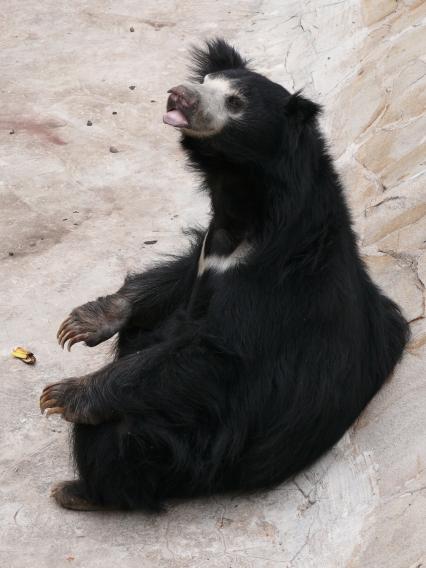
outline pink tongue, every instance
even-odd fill
[[[183,127],[188,126],[188,122],[187,120],[181,111],[177,110],[172,110],[167,112],[167,113],[163,115],[163,122],[167,124],[171,125],[175,127]]]

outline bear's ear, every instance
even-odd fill
[[[314,102],[302,96],[298,90],[288,98],[285,109],[288,117],[301,124],[307,124],[312,122],[321,112],[321,106]]]
[[[230,69],[243,69],[247,68],[247,60],[243,59],[239,53],[230,45],[224,40],[220,38],[207,41],[205,48],[201,48],[193,47],[191,52],[192,64],[191,68],[192,74],[192,78],[198,81],[202,81],[206,74],[223,71]]]

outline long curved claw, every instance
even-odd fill
[[[58,340],[59,344],[62,344],[65,334],[66,335],[74,329],[75,324],[71,321],[64,325],[63,327],[59,336],[58,335]]]
[[[60,335],[60,339],[59,343],[62,348],[63,349],[64,349],[66,341],[74,336],[75,333],[78,333],[78,331],[75,331],[72,329],[65,328],[65,329],[61,336]]]
[[[40,409],[43,414],[47,409],[56,407],[58,406],[58,402],[57,400],[53,398],[45,397],[42,401],[40,398]]]
[[[73,319],[71,315],[69,315],[61,324],[59,327],[57,334],[58,341],[64,329],[68,324],[72,322],[72,318]]]
[[[52,414],[64,414],[65,408],[63,407],[50,407],[43,411],[44,416],[45,415],[48,416]]]
[[[51,388],[61,384],[63,382],[61,381],[55,381],[57,382],[47,384],[44,388],[43,391],[44,392],[50,389]]]
[[[42,394],[42,396],[40,398],[40,407],[44,406],[47,401],[56,402],[56,400],[52,398],[51,397],[50,392],[48,393]]]
[[[68,342],[67,350],[70,352],[71,351],[71,347],[76,343],[81,342],[79,341],[84,341],[88,338],[88,334],[86,333],[82,334],[81,334],[71,337],[69,341]]]
[[[82,332],[81,328],[73,322],[73,320],[68,318],[68,321],[61,326],[59,335],[58,336],[58,342],[63,350],[67,342],[68,342],[67,350],[70,351],[72,346],[76,343],[87,340],[89,337],[89,333],[85,332]]]
[[[49,407],[53,407],[57,406],[57,402],[56,398],[57,392],[57,388],[60,382],[56,382],[48,385],[44,388],[40,397],[40,408],[42,412]]]
[[[87,331],[83,330],[80,324],[75,319],[71,314],[61,324],[57,333],[57,339],[60,346],[64,349],[68,341],[67,350],[70,351],[72,346],[76,343],[88,340],[91,334]]]

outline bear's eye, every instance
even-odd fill
[[[237,111],[241,109],[243,106],[243,101],[239,96],[235,95],[230,95],[226,97],[226,104],[229,109],[233,111]]]

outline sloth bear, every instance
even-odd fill
[[[207,230],[193,231],[189,250],[140,274],[129,275],[119,291],[74,309],[61,325],[57,336],[62,347],[81,341],[92,347],[118,333],[116,359],[97,372],[48,385],[39,400],[42,412],[58,413],[73,424],[73,451],[79,479],[57,484],[51,493],[61,506],[78,510],[127,509],[161,510],[168,498],[207,495],[217,492],[244,492],[274,486],[309,465],[340,439],[391,373],[402,354],[409,330],[397,306],[374,286],[361,262],[341,184],[316,123],[320,106],[254,72],[235,49],[219,38],[193,51],[193,77],[170,90],[164,122],[181,130],[181,143],[191,164],[202,175],[202,186],[211,198],[212,217]]]

